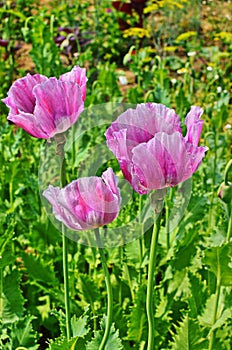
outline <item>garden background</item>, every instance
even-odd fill
[[[171,201],[178,189],[169,192],[161,219],[161,234],[158,246],[154,293],[156,297],[155,324],[155,349],[200,350],[230,350],[232,346],[232,313],[231,170],[228,165],[231,158],[232,124],[231,106],[232,50],[232,1],[165,0],[157,1],[110,1],[45,1],[17,0],[0,2],[0,99],[5,98],[13,82],[29,73],[58,77],[76,66],[85,67],[88,79],[85,105],[87,109],[100,104],[117,103],[136,104],[146,102],[162,103],[176,111],[183,121],[192,104],[204,108],[204,125],[200,143],[210,148],[200,167],[193,176],[190,200],[179,224],[172,232],[166,232],[165,223]],[[8,108],[0,101],[1,131],[0,158],[0,348],[5,350],[42,349],[76,349],[99,350],[99,340],[102,336],[106,311],[106,292],[102,267],[97,248],[84,245],[69,239],[68,252],[68,263],[70,287],[72,339],[67,341],[65,334],[61,234],[49,219],[40,198],[39,167],[46,142],[32,137],[7,121]],[[106,349],[147,349],[146,287],[151,229],[143,234],[141,252],[141,238],[124,245],[105,250],[113,288],[114,309],[113,324]],[[105,127],[97,125],[86,132],[70,152],[70,160],[67,165],[67,181],[76,179],[86,158],[91,157],[96,145],[104,142]],[[146,201],[133,191],[130,201],[120,214],[114,225],[133,222],[141,205]],[[111,159],[99,169],[99,174],[110,165],[118,176],[122,176],[117,160]],[[133,225],[128,227],[128,236],[133,230]],[[167,234],[171,240],[167,244]],[[223,195],[221,185],[224,181]]]

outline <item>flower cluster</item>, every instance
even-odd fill
[[[180,119],[174,110],[168,108],[162,104],[150,103],[138,105],[136,109],[129,109],[119,116],[117,120],[113,122],[106,132],[107,144],[117,158],[124,176],[136,191],[141,194],[146,194],[153,189],[161,189],[167,187],[173,187],[189,178],[197,169],[201,162],[207,148],[197,146],[200,138],[203,122],[200,118],[203,111],[200,107],[193,106],[188,114],[186,118],[187,134],[183,137],[180,123]]]
[[[117,118],[106,131],[107,145],[117,158],[125,178],[139,194],[146,194],[150,191],[175,186],[192,176],[199,166],[208,147],[198,146],[202,129],[203,122],[200,118],[203,112],[200,107],[193,106],[187,116],[185,122],[187,129],[186,136],[182,134],[180,118],[173,110],[161,104],[151,103],[139,104],[136,109],[128,109]],[[83,109],[86,96],[86,84],[87,80],[85,69],[76,66],[69,72],[61,75],[59,79],[51,78],[38,74],[27,76],[16,81],[9,90],[8,97],[2,100],[10,109],[8,119],[35,137],[48,139],[69,129],[71,125],[75,123]],[[109,223],[116,218],[120,209],[120,194],[116,178],[111,167],[103,173],[101,178],[97,177],[81,178],[61,189],[51,186],[42,194],[51,203],[55,217],[73,230],[83,230],[92,229]]]

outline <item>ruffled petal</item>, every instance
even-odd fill
[[[18,113],[22,112],[30,114],[33,114],[35,106],[35,97],[33,94],[33,88],[37,85],[45,82],[48,78],[42,75],[38,74],[33,75],[27,74],[27,76],[19,79],[14,82],[10,89],[8,93],[8,97],[2,100],[10,109],[10,110],[9,120],[13,121],[11,118],[14,118],[14,122],[17,125],[17,121],[16,117]]]
[[[53,213],[57,220],[62,222],[70,229],[79,231],[84,230],[91,229],[91,227],[87,224],[85,219],[86,217],[85,213],[86,211],[82,204],[81,206],[78,200],[77,181],[74,181],[63,189],[49,185],[48,189],[43,192],[43,195],[50,203],[52,205]]]
[[[120,198],[119,188],[117,186],[118,182],[118,178],[115,175],[112,169],[113,168],[108,168],[102,175],[102,179],[106,185],[117,198]]]
[[[194,146],[190,143],[186,143],[186,148],[188,152],[191,162],[192,171],[193,173],[197,170],[201,163],[203,158],[205,157],[205,153],[207,152],[208,148],[209,147],[204,146],[196,147]]]
[[[103,175],[104,179],[96,177],[81,178],[73,182],[62,189],[56,188],[49,186],[47,190],[44,191],[43,195],[53,205],[53,213],[58,220],[63,222],[68,227],[74,230],[84,230],[96,228],[109,223],[115,219],[119,212],[120,208],[120,198],[119,189],[115,187],[116,185],[116,178],[111,169],[108,169]]]
[[[168,135],[176,131],[181,132],[180,121],[178,116],[173,109],[170,109],[165,106],[161,104],[151,103],[147,103],[145,104],[139,104],[136,109],[129,109],[120,115],[115,122],[113,122],[107,131],[105,135],[108,140],[112,138],[114,133],[119,131],[123,129],[127,129],[127,139],[134,142],[135,144],[139,144],[144,142],[148,142],[157,132],[166,132]]]
[[[122,129],[117,132],[117,131],[113,132],[110,136],[107,135],[108,129],[106,133],[107,141],[107,145],[112,152],[113,152],[117,159],[119,163],[124,176],[130,183],[131,181],[131,172],[132,164],[131,160],[132,156],[132,150],[137,144],[137,142],[132,140],[128,140],[127,137],[127,129]]]
[[[86,85],[88,78],[87,80],[86,73],[86,69],[84,68],[80,68],[79,66],[75,66],[70,72],[65,73],[60,76],[59,80],[64,81],[70,81],[76,83],[80,86],[82,93],[82,98],[84,102],[86,98]]]
[[[174,186],[190,177],[193,173],[191,163],[191,159],[187,151],[184,139],[180,133],[176,132],[170,135],[163,133],[157,133],[154,138],[147,143],[141,144],[133,150],[133,156],[132,160],[134,165],[135,173],[139,176],[141,185],[138,189],[139,194],[143,189],[143,187],[148,190],[155,189],[161,189],[165,187],[170,187]]]
[[[197,106],[192,106],[190,111],[187,115],[186,118],[185,123],[187,127],[187,133],[185,137],[186,141],[194,145],[194,146],[198,146],[201,134],[204,121],[202,120],[200,120],[200,118],[203,112],[203,109]]]
[[[34,113],[36,119],[41,128],[49,137],[53,137],[55,134],[64,132],[72,125],[73,125],[78,118],[84,107],[81,90],[79,86],[72,82],[61,81],[54,78],[50,78],[44,83],[36,86],[33,91],[36,99],[36,105]]]
[[[19,127],[23,128],[27,133],[36,138],[43,138],[47,139],[49,137],[48,136],[40,127],[40,125],[38,125],[34,115],[32,114],[21,112],[20,111],[17,115],[11,114],[10,113],[7,119],[14,123]]]

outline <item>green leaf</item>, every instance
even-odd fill
[[[186,315],[183,320],[179,326],[178,328],[176,325],[176,334],[174,337],[174,341],[172,344],[172,350],[199,350],[206,349],[207,347],[207,342],[204,338],[204,336],[201,330],[196,321],[195,321],[191,319]]]
[[[88,275],[80,274],[78,276],[77,288],[78,286],[78,292],[81,296],[82,299],[81,302],[84,306],[93,305],[94,303],[95,302],[100,299],[100,293],[98,288],[94,280],[91,279]]]
[[[129,317],[128,336],[128,340],[133,340],[140,344],[141,340],[146,340],[147,334],[147,328],[146,309],[146,304],[145,306],[146,299],[146,286],[142,285],[136,294],[134,304],[131,309],[131,313]]]
[[[13,325],[11,333],[11,337],[13,345],[14,350],[15,349],[20,346],[24,347],[28,350],[34,350],[38,349],[39,345],[36,344],[37,335],[36,334],[32,327],[32,321],[36,318],[33,316],[28,315],[25,319],[22,319],[18,321]]]
[[[188,276],[190,284],[190,289],[191,293],[190,296],[188,300],[189,304],[190,313],[189,315],[194,318],[201,314],[208,298],[208,292],[205,285],[203,283],[200,278],[200,275],[194,274],[193,273],[189,271]]]
[[[90,331],[90,327],[87,326],[88,321],[89,317],[86,313],[88,312],[88,307],[85,312],[81,317],[77,318],[76,315],[73,316],[71,320],[71,324],[73,335],[73,337],[84,337]]]
[[[55,275],[55,273],[48,265],[48,264],[30,254],[22,253],[22,255],[26,269],[29,274],[31,279],[37,281],[53,286],[53,287],[58,285],[58,281]]]
[[[85,341],[83,338],[79,338],[77,337],[73,338],[69,341],[67,341],[66,337],[62,336],[63,337],[58,338],[55,340],[51,340],[51,342],[49,344],[49,350],[78,350],[85,349]]]
[[[213,247],[206,250],[205,251],[205,256],[204,260],[205,264],[209,266],[209,268],[215,275],[217,279],[219,279],[218,283],[219,282],[221,286],[232,286],[232,270],[231,266],[232,260],[232,247],[230,243],[226,243],[221,246],[217,247]]]
[[[3,323],[13,323],[23,316],[24,308],[23,306],[25,301],[22,295],[22,293],[20,289],[20,284],[21,276],[18,270],[13,270],[13,271],[7,274],[4,278],[2,282],[2,306],[3,304],[2,311],[2,319]]]
[[[232,315],[232,306],[225,308],[225,294],[221,292],[220,295],[218,305],[217,313],[216,317],[216,321],[214,323],[214,312],[216,300],[217,297],[216,294],[212,294],[208,299],[204,311],[201,316],[198,317],[199,323],[205,327],[209,327],[212,330],[218,328],[220,328],[226,321],[231,319]]]
[[[119,334],[118,329],[116,332],[114,324],[112,324],[109,336],[106,344],[104,350],[121,350],[123,349],[121,341],[119,337]],[[90,342],[88,342],[86,346],[86,350],[99,350],[100,345],[102,340],[105,327],[105,319],[104,317],[101,323],[101,330],[99,331],[94,332],[94,339]]]

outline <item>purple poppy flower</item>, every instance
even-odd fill
[[[187,133],[185,137],[182,134],[179,117],[174,111],[161,104],[151,103],[139,104],[136,109],[129,109],[119,116],[111,125],[106,132],[107,145],[117,158],[124,176],[136,191],[141,194],[146,194],[153,189],[161,189],[167,187],[173,187],[189,178],[196,171],[202,160],[208,147],[198,147],[203,121],[199,119],[204,111],[199,107],[193,106],[188,114],[186,118]]]
[[[47,139],[52,137],[57,134],[65,131],[75,123],[84,108],[84,102],[86,95],[86,81],[85,70],[78,67],[74,67],[71,72],[61,75],[59,79],[53,77],[49,78],[45,76],[38,74],[33,75],[27,74],[27,76],[19,79],[13,83],[8,93],[8,97],[2,100],[10,109],[9,114],[7,119],[11,121],[26,131],[31,135],[37,138],[43,138]]]
[[[116,218],[120,209],[120,194],[119,189],[117,186],[117,179],[111,168],[109,168],[103,173],[101,178],[96,176],[81,178],[72,182],[64,188],[54,187],[50,185],[43,193],[43,196],[49,201],[53,208],[53,213],[57,220],[62,222],[71,229],[79,231],[93,229],[108,224]]]

